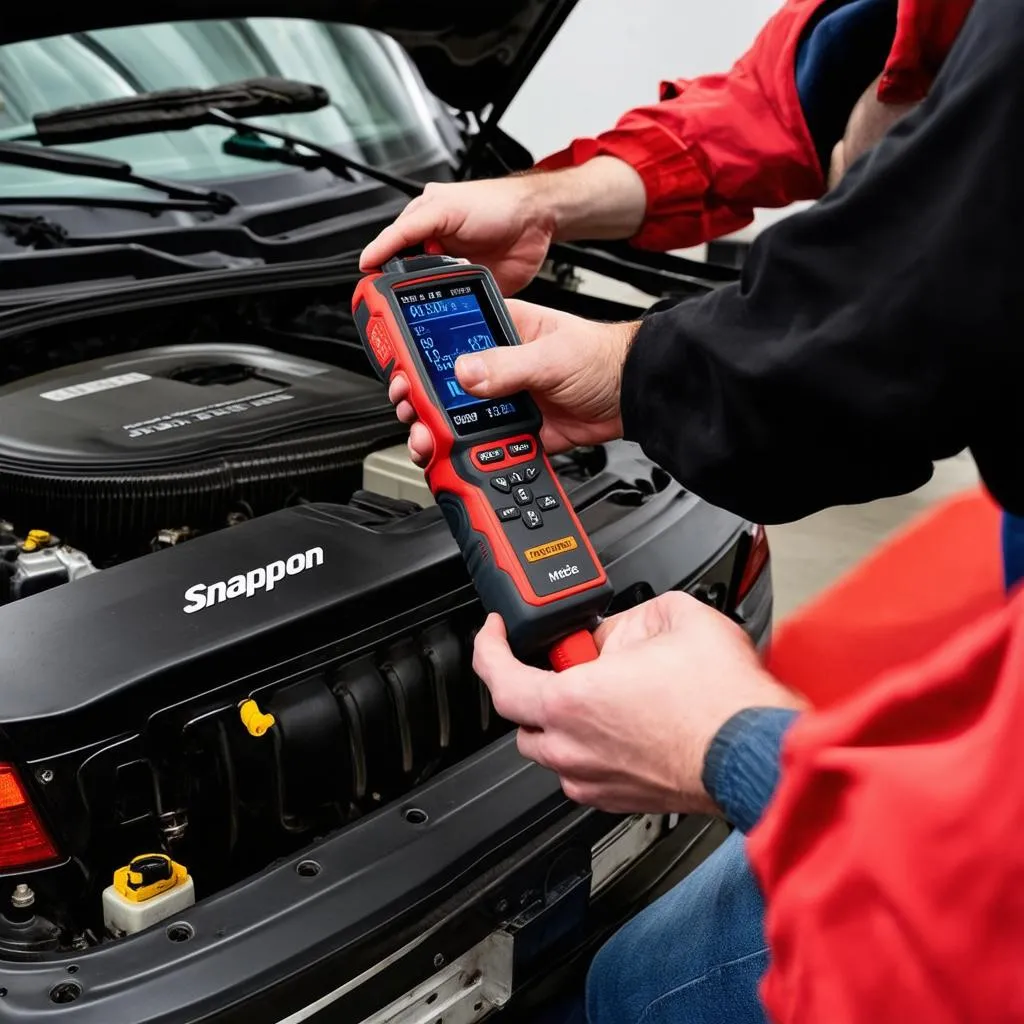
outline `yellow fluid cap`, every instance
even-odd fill
[[[30,530],[22,546],[22,550],[29,552],[34,551],[50,542],[51,538],[51,534],[45,530],[34,529]]]
[[[113,886],[120,895],[131,902],[140,903],[179,886],[188,880],[188,872],[184,866],[175,862],[164,853],[139,855],[126,866],[117,870],[114,875]]]
[[[254,737],[262,737],[276,723],[273,715],[263,713],[254,699],[248,699],[239,706],[239,711],[242,723],[250,734]]]

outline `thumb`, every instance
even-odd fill
[[[553,358],[552,346],[542,341],[529,345],[495,348],[463,356],[456,361],[455,370],[458,381],[465,390],[478,397],[503,397],[522,390],[543,390],[563,376]]]

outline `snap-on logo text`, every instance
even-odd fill
[[[258,593],[273,590],[277,584],[287,576],[295,576],[323,564],[324,554],[322,547],[314,547],[303,552],[295,553],[286,559],[276,560],[263,567],[253,569],[225,580],[209,584],[199,583],[188,588],[183,595],[187,602],[182,609],[187,615],[239,597],[250,598]]]

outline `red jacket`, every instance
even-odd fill
[[[764,820],[749,837],[749,853],[765,894],[772,961],[761,992],[772,1020],[790,1024],[1005,1024],[1024,1020],[1024,726],[1024,590],[1005,608],[988,614],[927,659],[882,677],[857,699],[798,721],[786,739],[781,782]]]
[[[790,0],[765,27],[751,49],[727,74],[661,83],[661,102],[627,112],[613,129],[593,139],[579,139],[539,165],[551,169],[582,163],[601,153],[616,156],[635,167],[645,182],[648,199],[647,218],[634,243],[644,248],[663,250],[692,246],[742,228],[752,220],[755,207],[782,207],[798,200],[819,198],[825,190],[825,175],[806,124],[797,91],[795,68],[797,49],[809,21],[826,0]],[[879,95],[883,102],[914,102],[924,97],[963,24],[974,0],[900,0],[895,40],[881,80]]]

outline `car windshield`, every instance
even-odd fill
[[[32,115],[59,108],[181,87],[205,88],[265,76],[285,77],[324,86],[332,104],[317,112],[252,119],[252,123],[281,129],[335,148],[353,158],[384,169],[407,170],[450,157],[437,121],[446,114],[424,87],[412,62],[398,44],[383,34],[360,27],[295,19],[256,18],[166,23],[96,31],[0,46],[0,141],[32,133]],[[213,182],[282,174],[282,167],[257,163],[223,152],[227,129],[205,126],[184,131],[134,136],[65,148],[129,161],[137,173],[161,178]],[[139,192],[137,186],[64,176],[50,172],[0,165],[0,207],[4,196],[75,194],[106,195]]]

